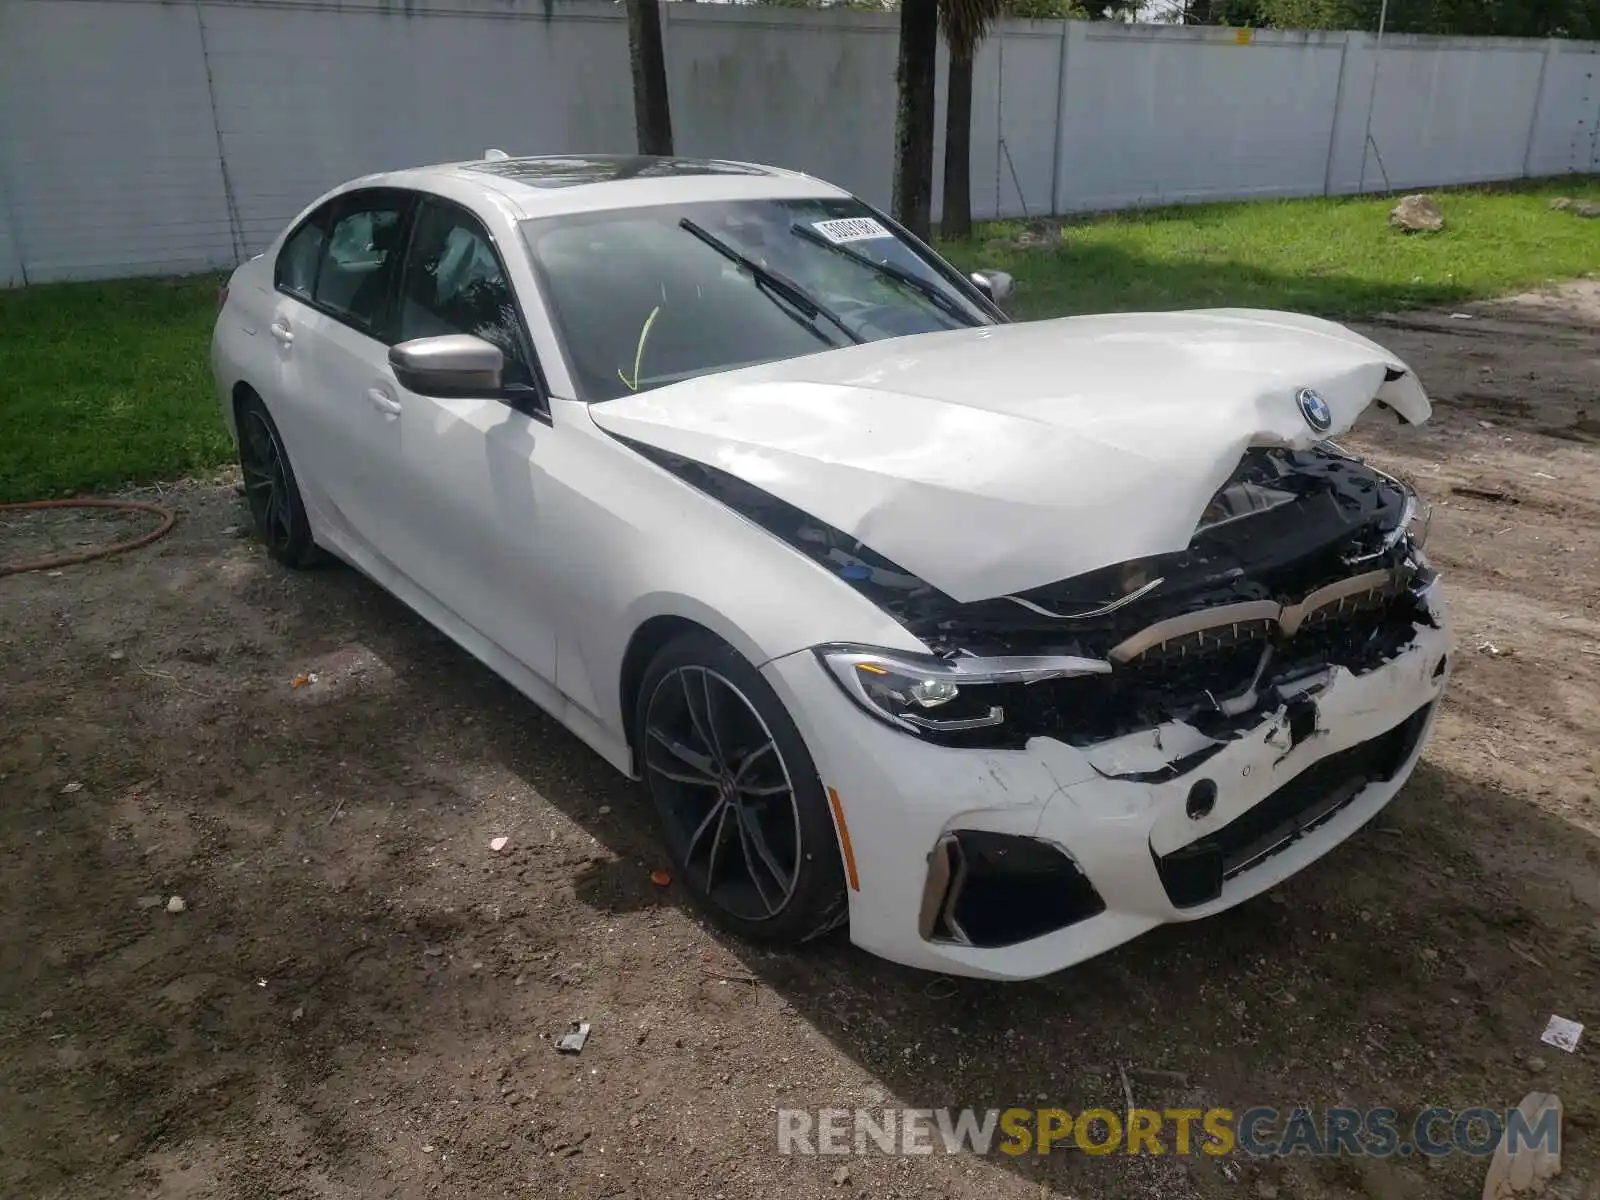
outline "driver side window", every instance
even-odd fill
[[[397,341],[453,334],[470,334],[493,344],[504,354],[504,383],[531,386],[535,382],[513,291],[487,231],[470,213],[448,202],[425,198],[419,211],[404,268],[397,317]]]

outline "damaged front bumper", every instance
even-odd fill
[[[1209,916],[1270,888],[1348,838],[1392,798],[1414,767],[1449,676],[1448,629],[1436,583],[1426,599],[1432,617],[1394,658],[1360,674],[1338,666],[1281,690],[1275,705],[1214,740],[1177,721],[1081,747],[1039,735],[1020,749],[968,749],[934,745],[866,717],[809,651],[773,660],[762,669],[800,726],[825,787],[834,793],[853,861],[850,918],[852,941],[893,961],[949,973],[1007,979],[1031,978],[1078,963],[1162,923]]]

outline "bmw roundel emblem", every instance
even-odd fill
[[[1333,422],[1332,411],[1325,399],[1316,390],[1309,388],[1301,388],[1296,393],[1296,402],[1307,424],[1316,432],[1323,433],[1329,430]]]

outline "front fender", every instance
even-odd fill
[[[786,654],[828,641],[851,641],[914,652],[927,648],[895,620],[830,572],[727,506],[701,492],[595,427],[581,402],[557,400],[553,407],[560,452],[548,455],[548,479],[541,508],[541,541],[554,562],[565,564],[553,587],[557,627],[563,631],[558,653],[556,686],[619,737],[626,736],[627,706],[621,694],[622,663],[635,632],[652,618],[670,616],[695,623],[726,641],[756,667]]]

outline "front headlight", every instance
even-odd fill
[[[997,744],[1003,742],[1009,707],[1015,704],[1021,688],[1047,680],[1111,672],[1109,662],[1065,656],[957,657],[948,659],[851,646],[823,646],[815,652],[846,693],[867,712],[903,730],[934,741],[951,741],[961,744]]]
[[[1419,554],[1425,546],[1431,526],[1431,520],[1433,513],[1432,505],[1413,493],[1413,507],[1405,522],[1406,532],[1412,546]]]
[[[1404,483],[1373,469],[1375,473],[1388,480],[1402,491],[1404,497],[1402,510],[1398,520],[1373,547],[1360,553],[1347,553],[1343,560],[1348,566],[1355,566],[1385,557],[1397,546],[1404,542],[1417,558],[1423,562],[1422,549],[1426,542],[1431,523],[1432,507]]]

